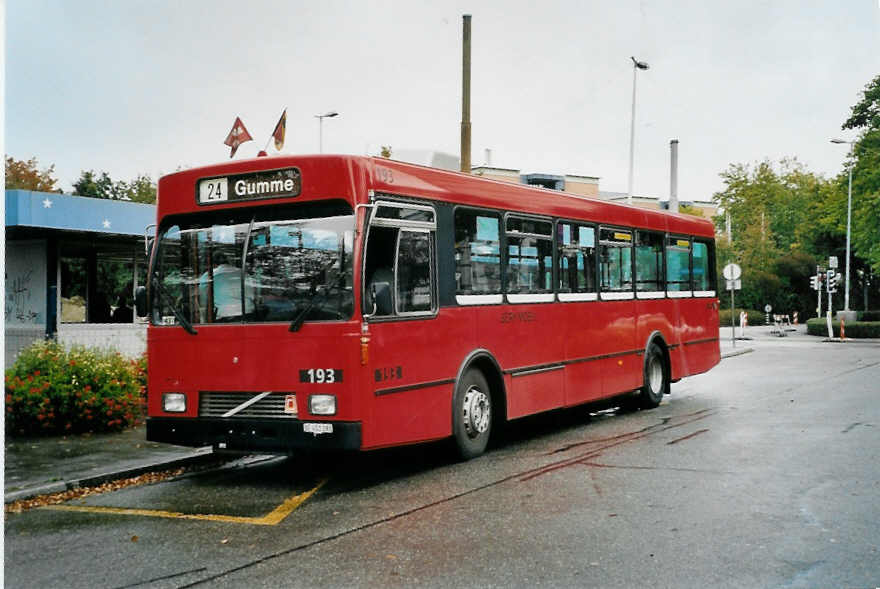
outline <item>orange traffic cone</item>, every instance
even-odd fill
[[[845,340],[845,321],[842,317],[840,323],[840,337],[841,341]]]

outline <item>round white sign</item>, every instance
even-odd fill
[[[722,273],[725,279],[730,280],[735,280],[739,279],[742,273],[741,267],[735,263],[728,263],[723,269]]]
[[[772,309],[772,305],[768,304],[764,307],[764,311],[767,313],[770,313]]]

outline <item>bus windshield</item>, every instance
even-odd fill
[[[167,325],[181,324],[248,323],[336,320],[350,319],[353,312],[353,268],[352,257],[354,222],[351,207],[340,201],[304,204],[296,207],[227,210],[171,220],[160,230],[156,260],[151,278],[152,294],[151,318],[154,324]]]

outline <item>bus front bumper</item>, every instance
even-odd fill
[[[233,419],[211,418],[154,418],[147,418],[146,440],[193,447],[212,446],[216,449],[277,454],[288,454],[300,449],[357,450],[361,448],[361,422],[310,422],[293,419]]]

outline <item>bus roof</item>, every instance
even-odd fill
[[[487,179],[465,174],[375,157],[338,155],[304,155],[253,158],[189,169],[164,176],[159,181],[158,214],[160,218],[167,214],[194,212],[217,206],[198,204],[198,180],[266,170],[297,168],[301,175],[301,193],[296,197],[236,201],[227,204],[232,207],[256,206],[321,198],[343,198],[354,204],[367,203],[369,190],[388,194],[577,220],[666,231],[671,233],[715,237],[714,224],[709,220],[693,216],[643,208],[541,188]]]

